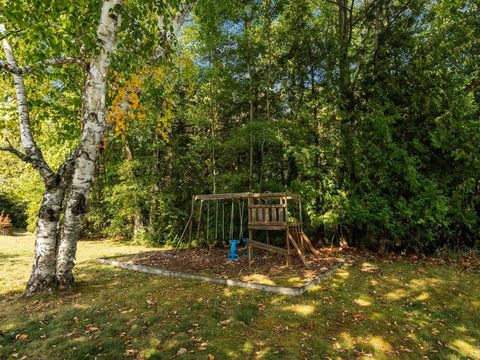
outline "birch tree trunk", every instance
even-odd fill
[[[22,75],[13,73],[13,76],[16,95],[20,134],[20,142],[25,154],[17,154],[25,161],[31,163],[34,168],[38,171],[44,181],[46,189],[44,193],[40,210],[38,215],[37,226],[37,233],[35,245],[35,258],[31,276],[27,288],[33,287],[40,288],[48,288],[52,286],[55,278],[56,250],[57,227],[60,216],[61,206],[63,198],[63,191],[59,185],[58,178],[45,161],[42,153],[35,142],[32,135],[29,116],[27,95]],[[6,38],[2,39],[2,46],[5,53],[7,63],[14,68],[17,68],[16,60],[11,47]],[[0,24],[0,33],[3,35],[6,31],[5,26]]]
[[[104,135],[106,121],[105,116],[105,104],[107,76],[111,54],[114,50],[116,33],[120,25],[120,15],[115,9],[121,6],[120,0],[105,0],[103,3],[99,27],[97,33],[101,48],[99,53],[92,61],[87,77],[83,101],[83,108],[82,121],[84,125],[78,152],[75,162],[70,190],[67,198],[62,231],[60,237],[57,255],[56,274],[56,279],[60,288],[70,285],[74,280],[72,269],[75,263],[75,257],[82,219],[87,210],[87,199],[94,173],[96,160],[98,156],[101,140]]]
[[[93,177],[102,137],[105,131],[105,102],[108,70],[112,53],[115,49],[116,34],[120,26],[120,10],[123,0],[103,0],[99,25],[97,31],[97,39],[99,50],[90,62],[83,92],[82,107],[82,121],[81,138],[79,144],[65,160],[56,173],[48,165],[34,140],[31,131],[26,90],[22,76],[34,70],[33,66],[18,67],[12,50],[6,38],[6,30],[4,25],[0,23],[0,35],[2,35],[2,46],[6,56],[6,61],[0,60],[0,68],[13,73],[19,119],[20,141],[23,152],[13,147],[9,142],[7,146],[0,146],[0,150],[11,152],[22,160],[31,164],[43,178],[45,189],[38,217],[34,262],[31,276],[24,294],[29,296],[41,290],[58,286],[62,287],[70,285],[74,280],[72,270],[74,266],[78,239],[80,234],[81,222],[87,209],[87,199]],[[164,46],[157,49],[157,57],[164,56],[169,41],[176,36],[192,5],[191,3],[182,3],[180,10],[172,20],[173,34],[164,19],[163,15],[159,16],[160,39]],[[86,65],[82,59],[71,58],[59,58],[44,61],[43,66],[69,64]]]

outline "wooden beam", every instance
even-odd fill
[[[249,239],[247,245],[248,260],[249,268],[250,268],[252,261],[252,246],[251,244],[253,240],[253,230],[249,230]]]
[[[292,243],[293,244],[297,251],[297,253],[306,267],[308,268],[309,267],[307,262],[298,245],[295,240],[289,232],[288,234],[288,238]]]
[[[286,249],[270,245],[252,240],[251,242],[250,240],[250,246],[273,252],[275,252],[284,255],[288,255],[288,251]]]
[[[249,205],[249,208],[286,208],[286,205],[280,204],[252,204],[254,205]]]
[[[321,253],[318,250],[313,247],[313,245],[310,240],[306,234],[302,232],[301,235],[309,250],[316,256],[317,256]]]
[[[203,205],[203,199],[200,203],[200,206],[198,219],[197,230],[197,234],[196,238],[197,242],[199,241],[200,231],[202,219]]]
[[[192,197],[191,210],[189,227],[188,244],[188,248],[191,248],[192,237],[193,223],[194,214],[195,208],[195,199],[196,198]]]
[[[256,230],[276,230],[278,231],[287,229],[287,225],[286,223],[282,224],[281,223],[273,225],[267,225],[263,223],[257,224],[259,223],[249,223],[248,226],[249,229]]]
[[[286,264],[288,268],[291,264],[291,254],[290,243],[288,238],[289,232],[288,227],[285,234],[285,239],[287,250],[287,262]]]
[[[254,193],[246,192],[244,193],[232,193],[210,194],[203,194],[195,195],[194,198],[196,200],[227,200],[238,199],[259,198],[257,199],[266,198],[277,198],[296,199],[300,196],[295,194],[281,193]]]

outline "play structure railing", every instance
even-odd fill
[[[287,226],[287,215],[288,213],[286,204],[250,204],[248,214],[248,224],[249,228],[253,229],[264,230],[276,230],[285,229]]]

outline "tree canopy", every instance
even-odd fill
[[[159,244],[177,240],[188,218],[191,195],[198,193],[250,191],[291,191],[303,195],[309,233],[326,243],[344,241],[353,245],[380,249],[430,251],[443,247],[478,247],[480,199],[480,110],[480,8],[474,0],[401,1],[291,0],[199,0],[179,26],[175,21],[181,2],[153,2],[125,0],[116,48],[112,56],[106,91],[106,127],[82,229],[86,235],[118,236]],[[91,59],[99,50],[97,35],[99,1],[43,2],[24,0],[4,3],[0,23],[6,23],[7,33],[28,87],[32,130],[47,162],[56,170],[77,144],[83,130],[82,99],[85,77],[83,65],[43,66],[47,60],[60,58]],[[27,204],[29,229],[35,228],[43,190],[40,178],[32,168],[3,151],[0,155],[0,193],[11,201]],[[12,76],[3,70],[0,80],[1,145],[20,144]],[[158,33],[161,18],[167,24],[164,33]]]

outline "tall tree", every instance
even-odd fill
[[[8,40],[11,36],[22,33],[23,29],[7,29],[7,25],[30,25],[18,13],[27,3],[9,8],[0,29],[5,57],[5,61],[0,61],[0,67],[13,75],[18,113],[21,151],[7,139],[8,144],[0,149],[14,154],[22,160],[31,164],[37,170],[44,182],[45,190],[38,216],[34,266],[24,295],[29,296],[42,289],[56,287],[66,287],[74,283],[73,270],[82,220],[87,210],[87,200],[106,129],[107,83],[109,67],[116,50],[122,15],[125,11],[121,0],[104,0],[101,4],[100,15],[95,36],[70,35],[73,43],[77,44],[83,40],[80,57],[67,57],[62,50],[63,33],[51,39],[44,38],[48,17],[45,22],[37,21],[30,36],[35,37],[39,43],[59,45],[51,46],[48,50],[59,50],[53,59],[44,59],[34,62],[39,56],[17,48],[24,60],[32,59],[32,64],[24,66],[18,65],[13,49]],[[26,74],[48,73],[47,68],[54,66],[71,64],[78,65],[82,68],[83,86],[78,90],[81,95],[80,123],[81,128],[79,141],[56,171],[47,163],[40,148],[35,141],[30,114],[25,79]],[[158,2],[157,30],[159,34],[160,43],[156,48],[149,51],[154,59],[164,56],[188,13],[190,5],[186,6],[182,2],[179,10],[171,11],[171,6]],[[67,22],[73,20],[75,5],[67,6],[68,12],[62,4],[49,9],[54,15],[60,17],[63,28],[74,27]],[[121,41],[125,43],[149,37],[133,28],[126,29]],[[130,26],[133,17],[139,15],[141,6],[137,7],[133,4],[135,10],[130,13]],[[66,19],[65,12],[72,17]],[[42,8],[42,4],[32,4]],[[147,19],[152,16],[147,13]]]
[[[65,160],[56,173],[48,165],[32,134],[26,89],[23,76],[32,70],[33,66],[19,67],[15,58],[14,53],[7,39],[8,35],[5,24],[1,24],[2,43],[6,58],[2,66],[13,74],[17,103],[21,144],[23,152],[11,146],[3,147],[2,150],[10,151],[24,161],[29,162],[40,174],[46,187],[38,217],[35,250],[35,259],[31,275],[24,295],[28,296],[38,291],[55,285],[66,286],[73,282],[72,270],[79,233],[79,224],[86,211],[86,201],[93,176],[94,168],[105,126],[105,100],[107,75],[111,55],[114,50],[116,34],[120,25],[121,15],[120,10],[122,5],[120,0],[105,0],[102,4],[97,34],[97,40],[101,48],[88,64],[77,58],[59,58],[34,65],[43,66],[73,63],[88,67],[84,89],[81,119],[83,129],[78,145]]]

